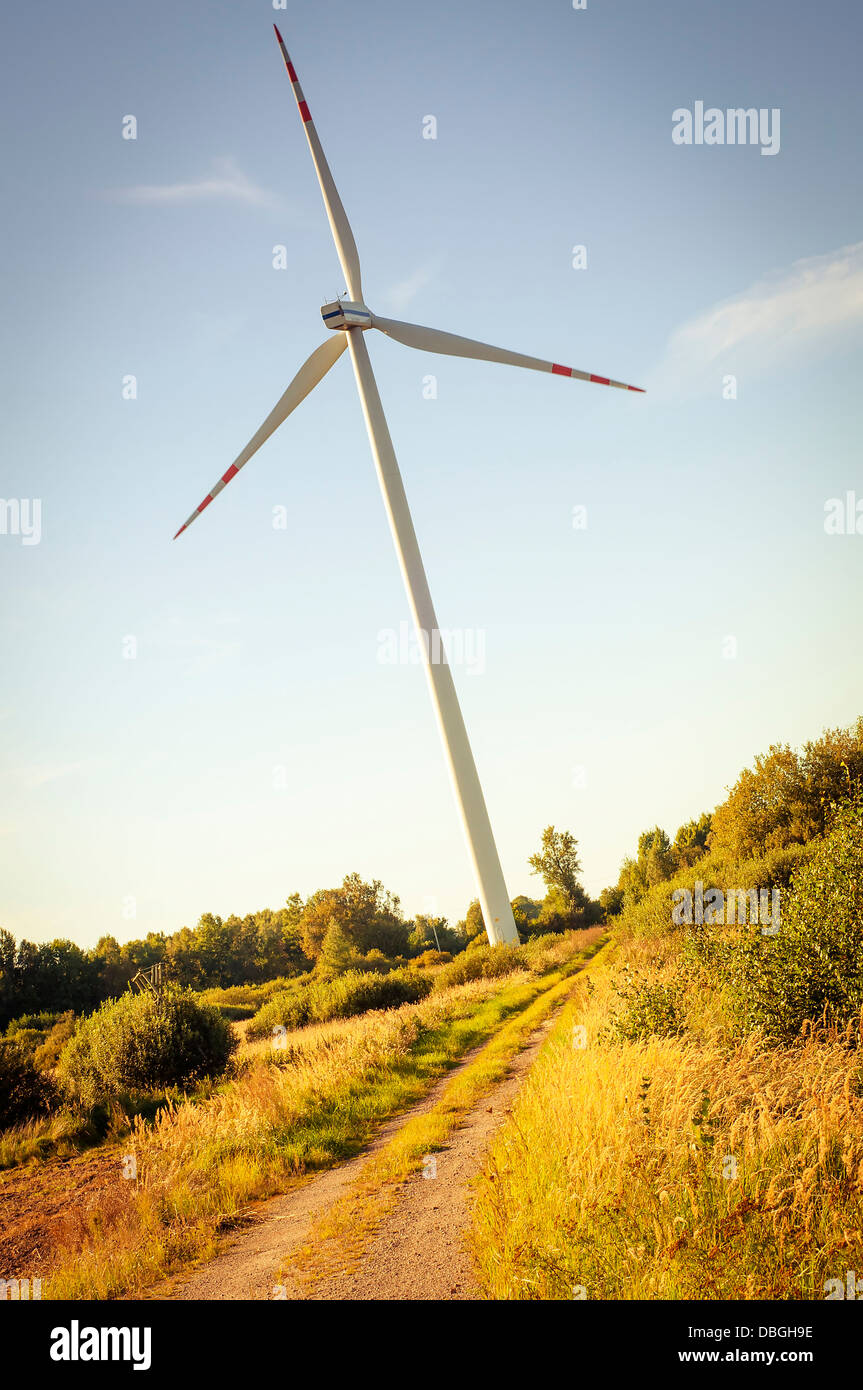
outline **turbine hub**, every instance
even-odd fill
[[[371,313],[364,304],[345,300],[339,300],[322,306],[321,311],[325,326],[330,329],[346,329],[356,327],[366,329],[371,327],[373,321]]]

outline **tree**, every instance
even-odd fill
[[[676,869],[676,858],[668,836],[661,827],[656,826],[640,834],[638,842],[637,858],[627,857],[622,864],[617,887],[624,905],[638,902],[651,887],[671,877]]]
[[[643,868],[648,888],[669,879],[675,871],[675,863],[671,845],[668,835],[662,828],[656,826],[639,836],[638,853],[638,862]]]
[[[472,941],[476,938],[485,933],[485,926],[479,899],[475,899],[469,904],[462,927],[464,935],[468,942]]]
[[[767,754],[756,756],[754,768],[744,769],[725,801],[714,812],[710,846],[732,861],[740,861],[769,849],[784,847],[793,842],[802,842],[807,835],[799,816],[802,800],[800,771],[797,756],[789,745],[772,745]]]
[[[693,819],[683,825],[678,830],[672,847],[676,868],[692,867],[707,851],[707,842],[711,827],[712,818],[710,813],[703,813],[698,820]]]
[[[599,902],[606,916],[611,917],[620,913],[624,904],[624,893],[620,886],[609,886],[600,891]]]
[[[0,1029],[21,1011],[17,1007],[19,995],[19,982],[16,971],[17,948],[14,936],[5,929],[0,931]]]
[[[263,981],[282,976],[294,975],[310,968],[311,963],[304,953],[299,927],[288,907],[277,912],[265,908],[250,917],[254,933],[253,952],[255,975],[245,977]]]
[[[438,950],[454,954],[464,948],[465,939],[462,933],[449,926],[446,917],[435,917],[423,914],[417,914],[409,935],[409,946],[412,952],[420,954],[428,950]]]
[[[578,880],[582,868],[577,853],[577,842],[569,831],[557,831],[549,825],[542,833],[541,851],[531,856],[528,861],[533,873],[542,877],[548,890],[559,889],[572,911],[583,906],[586,896]]]
[[[514,919],[520,936],[525,937],[535,930],[540,918],[542,907],[541,903],[524,895],[518,895],[511,903]]]
[[[89,954],[97,965],[99,972],[100,992],[103,998],[115,997],[122,993],[137,970],[113,936],[107,935],[100,938],[95,947]]]
[[[317,960],[322,948],[325,935],[332,921],[339,920],[344,925],[347,916],[344,903],[337,889],[322,889],[312,894],[305,904],[299,925],[304,952],[312,961]]]
[[[399,899],[385,890],[380,881],[365,882],[355,873],[346,876],[340,888],[321,890],[307,900],[299,921],[299,928],[305,953],[311,960],[317,960],[332,919],[338,921],[348,936],[355,951],[360,954],[376,949],[391,957],[404,954],[408,948],[409,929],[401,915]]]
[[[322,979],[332,979],[351,969],[357,961],[349,938],[339,921],[333,918],[325,934],[316,968]]]
[[[198,949],[196,932],[188,927],[183,927],[180,931],[176,932],[168,939],[166,957],[171,979],[179,986],[190,988],[203,988],[207,981]]]
[[[733,862],[798,843],[805,843],[825,833],[832,805],[851,798],[863,786],[863,716],[851,728],[826,730],[818,740],[807,742],[798,753],[787,744],[773,744],[767,753],[756,757],[753,768],[745,769],[713,816],[709,846]]]
[[[559,887],[552,887],[546,894],[541,905],[538,917],[526,929],[526,934],[538,932],[561,932],[573,929],[583,929],[601,921],[603,913],[600,904],[591,900],[584,890],[579,888],[580,899],[577,907],[573,908],[569,899]]]
[[[622,863],[618,883],[618,888],[623,896],[624,905],[638,902],[647,890],[647,882],[644,866],[631,856],[627,856]]]

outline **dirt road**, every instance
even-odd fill
[[[235,1234],[226,1250],[207,1265],[154,1288],[145,1297],[167,1300],[324,1299],[347,1300],[468,1300],[481,1298],[464,1238],[470,1222],[471,1180],[480,1166],[494,1132],[505,1119],[523,1079],[552,1026],[553,1017],[542,1023],[511,1062],[506,1077],[491,1089],[451,1133],[443,1149],[434,1155],[434,1176],[415,1176],[400,1185],[396,1200],[377,1231],[372,1234],[360,1261],[305,1290],[289,1274],[291,1253],[303,1245],[316,1218],[325,1214],[404,1124],[434,1107],[451,1081],[482,1049],[476,1049],[442,1079],[422,1101],[383,1127],[373,1144],[350,1162],[320,1174],[286,1194],[261,1204],[249,1214],[249,1224]]]

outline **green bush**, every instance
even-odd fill
[[[742,1028],[761,1027],[767,1036],[786,1043],[798,1035],[806,1022],[823,1022],[841,1027],[859,1020],[863,1006],[863,805],[853,801],[837,809],[829,833],[821,840],[810,844],[808,857],[794,875],[789,892],[781,900],[779,931],[767,935],[757,926],[713,950],[712,963],[724,980],[734,1012]]]
[[[292,1029],[307,1025],[357,1015],[372,1009],[390,1008],[418,1001],[431,991],[432,981],[419,973],[397,970],[386,975],[349,971],[330,980],[312,980],[309,984],[297,985],[274,996],[256,1015],[248,1029],[249,1038],[267,1036],[277,1025]]]
[[[613,1019],[610,1028],[611,1036],[618,1041],[633,1042],[642,1041],[654,1036],[673,1036],[682,1032],[685,1026],[682,996],[679,986],[671,983],[638,981],[635,972],[626,972],[630,976],[623,985],[617,987],[617,992],[623,1001],[623,1007]]]
[[[385,974],[389,973],[397,968],[396,963],[390,958],[386,956],[380,950],[374,949],[364,955],[357,957],[354,968],[363,973],[372,973]]]
[[[759,889],[788,888],[794,876],[817,851],[817,842],[811,841],[807,844],[799,844],[769,851],[753,859],[746,860],[737,870],[726,870],[725,877],[727,883],[744,881],[749,884],[757,885]]]
[[[529,958],[526,948],[514,945],[491,946],[487,944],[478,946],[470,946],[454,960],[440,970],[435,979],[434,988],[440,990],[480,979],[497,979],[529,966]]]
[[[421,970],[428,969],[443,965],[449,964],[453,958],[451,953],[447,951],[439,951],[435,949],[428,949],[412,959],[411,964],[412,969]]]
[[[7,1027],[5,1037],[12,1038],[21,1030],[36,1030],[45,1033],[60,1019],[61,1015],[55,1012],[43,1012],[36,1014],[28,1014],[22,1015],[10,1022]]]
[[[0,1041],[0,1128],[6,1128],[23,1122],[49,1110],[57,1097],[51,1080],[35,1064],[31,1056],[13,1042]]]
[[[44,1041],[35,1050],[34,1059],[37,1066],[44,1070],[49,1071],[56,1067],[62,1050],[74,1033],[76,1025],[75,1016],[71,1009],[60,1016],[44,1037]]]
[[[191,992],[174,989],[161,992],[126,993],[117,1000],[109,1001],[81,1022],[61,1053],[58,1065],[59,1079],[73,1097],[88,1105],[129,1091],[151,1091],[185,1084],[223,1073],[237,1042],[229,1025],[214,1006],[200,1003]]]
[[[285,975],[265,982],[221,987],[212,987],[196,992],[196,998],[203,1004],[213,1004],[219,1006],[241,1006],[250,1008],[253,1013],[263,1005],[274,994],[289,987],[292,982]]]
[[[12,1042],[21,1050],[32,1056],[45,1041],[47,1034],[44,1030],[36,1028],[20,1027],[7,1039]]]

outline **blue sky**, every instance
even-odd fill
[[[774,740],[801,741],[860,714],[859,592],[863,535],[825,535],[824,502],[863,487],[859,452],[863,243],[859,166],[861,17],[852,3],[599,3],[366,4],[156,3],[134,9],[94,2],[18,11],[8,18],[4,141],[3,498],[41,500],[41,541],[2,534],[0,925],[36,940],[175,930],[206,911],[243,913],[363,873],[399,892],[406,909],[461,917],[474,889],[421,669],[379,662],[379,635],[409,616],[346,357],[180,541],[171,536],[255,430],[323,334],[319,306],[344,288],[311,163],[271,25],[282,28],[357,238],[371,308],[649,387],[637,397],[513,369],[412,352],[373,333],[369,344],[443,627],[482,635],[484,668],[454,670],[511,893],[540,891],[525,862],[549,822],[577,835],[591,891],[613,880],[641,830],[659,821],[669,830],[715,804],[746,762]],[[696,103],[781,110],[781,148],[674,145],[671,113]],[[572,246],[587,246],[587,269],[572,269]],[[421,138],[425,116],[437,117],[437,140]],[[737,377],[737,399],[722,399],[725,376]],[[132,374],[138,398],[122,399],[123,377]],[[121,138],[131,113],[139,138]]]

